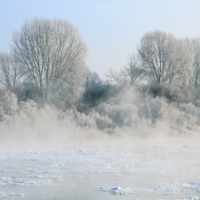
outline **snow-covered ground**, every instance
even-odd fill
[[[169,143],[164,145],[153,144],[145,145],[134,145],[130,148],[116,148],[111,145],[102,148],[68,149],[24,149],[0,150],[0,199],[27,199],[67,199],[108,200],[113,199],[117,200],[150,199],[200,199],[200,145],[184,144],[185,145]]]

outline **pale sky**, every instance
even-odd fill
[[[64,0],[37,0],[33,1],[25,0],[12,0],[0,0],[0,52],[9,52],[9,46],[12,41],[12,35],[14,31],[19,30],[22,25],[24,20],[31,19],[36,17],[41,18],[55,18],[66,19],[78,28],[88,48],[87,65],[91,71],[95,71],[99,74],[101,78],[104,78],[109,68],[111,68],[117,71],[125,65],[128,58],[131,54],[137,50],[137,47],[142,36],[149,31],[159,30],[172,33],[174,35],[179,38],[188,37],[200,37],[200,1],[196,1],[190,0],[186,1],[180,0],[169,1],[165,0],[117,0],[119,1],[111,0],[89,0],[70,0],[72,1]]]

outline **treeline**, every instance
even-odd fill
[[[138,48],[138,52],[130,57],[127,64],[121,71],[117,73],[110,70],[109,78],[119,85],[123,87],[126,85],[137,85],[143,82],[148,88],[148,92],[154,97],[158,96],[162,96],[166,98],[169,102],[174,101],[179,102],[190,102],[195,103],[196,100],[198,100],[198,92],[200,77],[199,71],[200,69],[200,38],[188,39],[190,38],[180,39],[176,38],[171,34],[159,31],[155,31],[146,33],[141,39]]]
[[[173,124],[186,123],[185,128],[191,130],[191,122],[197,126],[200,118],[199,103],[200,97],[199,93],[200,79],[200,38],[189,39],[191,38],[179,39],[171,34],[159,31],[149,32],[142,37],[139,43],[137,52],[131,55],[123,68],[118,72],[110,69],[105,80],[101,80],[97,73],[91,72],[87,67],[85,61],[87,53],[87,48],[78,31],[72,24],[65,20],[61,20],[57,19],[53,20],[36,18],[31,20],[25,21],[20,30],[15,32],[13,36],[9,54],[3,53],[0,54],[0,92],[1,120],[5,120],[7,115],[12,115],[15,111],[20,109],[20,105],[32,101],[39,109],[48,105],[58,108],[57,109],[70,115],[77,124],[87,126],[94,126],[100,129],[107,129],[127,126],[131,127],[136,126],[141,120],[145,123],[153,125],[158,121],[164,119],[171,122],[168,118],[167,110],[180,110],[175,113]],[[183,122],[178,122],[181,118],[187,120]],[[182,112],[181,116],[176,113]]]

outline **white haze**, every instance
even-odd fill
[[[200,109],[191,104],[168,104],[164,98],[153,98],[149,96],[142,96],[135,88],[130,88],[103,103],[102,103],[90,110],[89,114],[80,113],[74,109],[63,112],[50,105],[42,107],[38,106],[35,102],[31,101],[17,103],[17,99],[12,93],[7,93],[1,99],[1,108],[0,112],[1,116],[0,128],[1,140],[1,147],[8,148],[62,148],[66,149],[73,148],[89,148],[106,147],[110,145],[117,148],[132,148],[140,145],[149,144],[171,143],[172,141],[176,143],[188,143],[188,138],[192,139],[193,143],[199,137],[198,133],[200,130],[199,120],[200,114]]]
[[[0,143],[1,151],[0,162],[1,166],[0,189],[0,197],[8,199],[12,196],[16,199],[89,199],[100,199],[111,200],[122,199],[127,200],[133,197],[140,199],[166,199],[163,195],[168,195],[167,199],[177,197],[184,200],[186,196],[185,190],[190,195],[196,195],[200,189],[200,184],[198,179],[199,167],[199,123],[200,109],[191,104],[168,104],[165,99],[141,95],[136,89],[130,88],[109,99],[90,110],[89,114],[80,113],[74,109],[61,111],[50,105],[41,107],[32,101],[18,103],[14,94],[6,93],[0,100],[0,135],[1,139]],[[198,200],[198,198],[189,196],[186,200]],[[118,197],[111,194],[126,194]]]

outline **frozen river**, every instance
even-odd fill
[[[100,200],[113,200],[154,199],[198,199],[200,196],[200,145],[182,144],[177,145],[168,143],[164,145],[151,144],[147,145],[137,145],[130,148],[116,148],[111,145],[100,148],[70,149],[43,149],[0,150],[0,199],[14,199],[19,200],[24,199],[28,200],[43,199],[51,200],[55,199]]]

